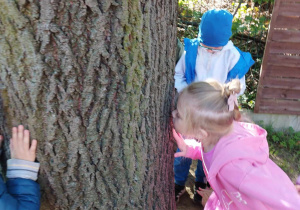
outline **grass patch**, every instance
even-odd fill
[[[270,154],[270,158],[280,167],[284,170],[294,183],[300,174],[300,131],[296,132],[292,127],[282,129],[276,132],[271,125],[264,125],[263,122],[258,123],[269,132],[268,133],[267,138],[269,145]]]

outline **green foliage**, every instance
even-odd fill
[[[259,80],[260,69],[262,60],[261,58],[257,58],[255,61],[255,63],[253,66],[246,75],[246,85],[247,83],[246,89],[243,95],[240,96],[238,100],[241,107],[240,108],[251,110],[253,110],[254,109],[256,96],[257,88]]]
[[[273,125],[268,125],[266,126],[262,125],[267,131],[268,132],[268,136],[267,137],[268,141],[282,148],[285,148],[292,153],[299,156],[300,159],[300,130],[299,132],[295,132],[293,128],[291,127],[284,129],[283,129],[280,131],[275,131],[272,126]]]
[[[299,175],[300,171],[300,131],[296,132],[292,127],[286,128],[279,131],[275,131],[272,125],[264,125],[263,122],[258,123],[268,131],[267,139],[269,144],[269,149],[271,158],[291,177],[295,177]]]
[[[253,0],[254,2],[259,4],[268,3],[274,3],[274,0]]]
[[[234,18],[233,23],[232,31],[234,36],[237,34],[245,34],[249,35],[253,37],[257,37],[257,36],[263,39],[266,39],[268,27],[270,21],[270,17],[267,18],[264,14],[265,12],[261,10],[261,9],[260,5],[259,5],[252,7],[247,3],[242,3],[237,13]],[[238,2],[232,3],[234,7],[238,7]]]
[[[184,38],[193,38],[197,37],[198,33],[198,26],[200,22],[200,20],[203,14],[199,8],[198,1],[196,0],[187,0],[189,1],[183,0],[179,0],[178,3],[178,14],[179,18],[178,20],[178,24],[180,27],[178,30],[178,39],[179,37],[181,41]]]

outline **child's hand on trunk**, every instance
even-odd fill
[[[36,156],[37,140],[32,140],[31,145],[30,142],[30,135],[29,130],[24,130],[24,126],[22,125],[17,126],[19,127],[13,127],[12,130],[12,137],[10,140],[10,144],[11,158],[14,159],[19,159],[29,161],[35,161]]]

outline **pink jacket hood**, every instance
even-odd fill
[[[248,123],[234,122],[233,129],[231,133],[221,138],[215,146],[215,150],[211,161],[209,171],[206,170],[205,163],[203,161],[204,170],[207,174],[207,178],[214,191],[210,197],[205,207],[205,210],[226,209],[237,209],[250,210],[257,209],[261,210],[270,209],[286,209],[293,210],[300,209],[300,198],[294,185],[289,178],[269,157],[269,150],[266,138],[267,132],[262,128],[257,125]],[[201,145],[197,144],[187,143],[190,145],[188,149],[186,157],[194,159],[203,159],[203,155]]]
[[[269,158],[269,151],[268,144],[266,140],[267,132],[262,128],[257,125],[248,123],[244,123],[234,122],[234,127],[232,132],[226,136],[222,137],[216,145],[211,166],[209,173],[209,179],[213,179],[222,167],[232,161],[240,159],[248,159],[256,162],[261,164],[266,163]]]

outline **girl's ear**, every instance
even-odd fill
[[[198,135],[200,138],[201,139],[207,138],[208,137],[208,133],[203,129],[199,128],[198,132],[199,134]]]

